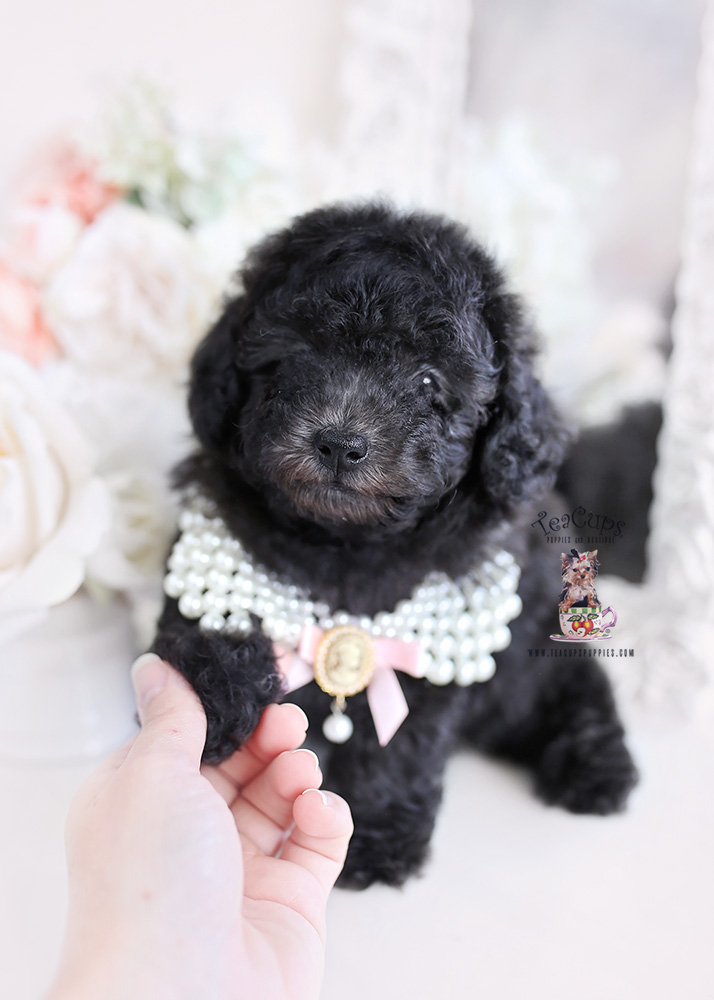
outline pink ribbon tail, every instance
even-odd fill
[[[390,741],[409,713],[408,705],[395,671],[389,668],[377,669],[367,689],[367,697],[379,743],[383,747]]]

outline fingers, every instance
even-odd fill
[[[341,798],[333,793],[323,792],[317,789],[308,789],[297,798],[293,808],[294,828],[285,843],[281,856],[285,860],[299,865],[311,873],[317,880],[326,898],[342,869],[353,830],[353,822],[348,804]]]
[[[315,788],[321,784],[322,776],[316,755],[306,748],[282,753],[258,775],[244,787],[232,806],[232,811],[247,854],[258,853],[272,857],[282,845],[286,831],[293,823],[293,804],[306,788]]]
[[[246,785],[282,752],[298,748],[304,740],[308,725],[307,715],[297,706],[289,703],[271,705],[266,708],[256,729],[243,748],[217,768],[205,768],[204,772],[229,802],[226,793],[229,787],[226,783],[226,778],[236,791]],[[219,772],[223,780],[211,772]]]
[[[198,697],[185,679],[176,671],[154,654],[145,654],[136,661],[132,668],[132,678],[137,698],[137,705],[142,727],[130,749],[131,757],[147,753],[165,752],[184,759],[198,769],[205,742],[206,734],[206,720],[203,708]]]

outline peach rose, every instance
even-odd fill
[[[91,223],[98,214],[121,195],[121,189],[114,185],[106,183],[98,177],[94,162],[70,144],[59,144],[51,149],[46,159],[23,184],[22,200],[30,204],[41,205],[60,205],[71,211],[86,224]]]
[[[38,291],[34,284],[17,274],[0,258],[0,347],[18,354],[34,365],[38,365],[47,359],[58,354],[58,347],[44,319]]]

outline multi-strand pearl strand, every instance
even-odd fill
[[[324,602],[313,601],[297,586],[287,583],[251,560],[238,539],[232,537],[214,506],[203,497],[193,495],[179,517],[180,535],[167,562],[169,571],[164,580],[164,592],[177,600],[182,616],[197,620],[203,630],[223,630],[240,635],[252,630],[251,613],[261,619],[264,633],[283,646],[296,649],[304,626],[316,623],[324,632],[338,625],[357,625],[371,635],[421,643],[426,678],[433,684],[444,685],[453,681],[463,686],[491,679],[496,668],[492,653],[505,649],[512,638],[507,624],[519,614],[523,605],[516,592],[520,571],[511,554],[503,549],[457,582],[440,573],[429,574],[407,600],[400,601],[392,612],[380,612],[372,618],[351,615],[343,611],[332,612]]]

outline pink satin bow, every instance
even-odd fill
[[[399,670],[415,677],[424,676],[419,643],[387,638],[374,638],[376,661],[375,670],[367,687],[367,698],[380,745],[385,746],[392,738],[409,713],[408,705],[394,670]],[[306,625],[301,635],[297,650],[291,650],[275,643],[279,669],[287,680],[288,691],[296,690],[314,679],[313,665],[316,651],[325,633],[316,625]]]

